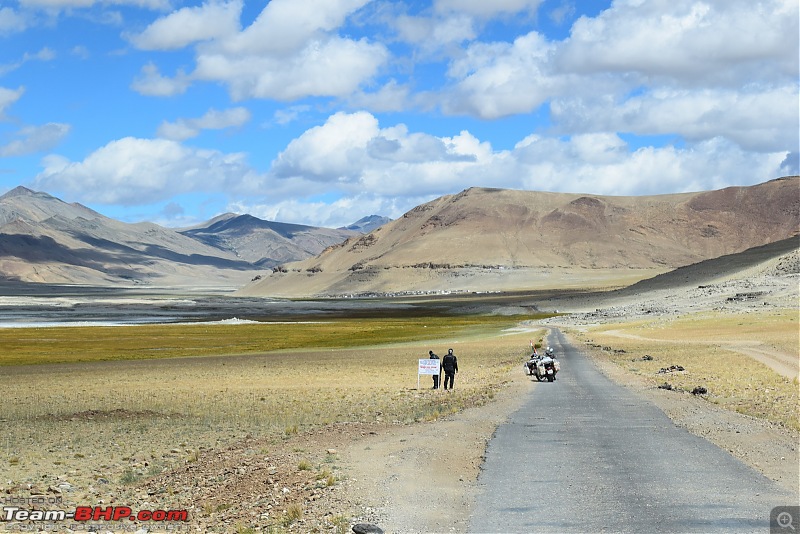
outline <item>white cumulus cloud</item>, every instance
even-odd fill
[[[649,135],[666,135],[679,133],[687,141],[700,141],[722,136],[737,143],[745,149],[758,151],[789,150],[800,145],[797,115],[786,111],[797,107],[798,93],[795,87],[783,86],[736,91],[722,89],[690,90],[684,89],[678,90],[662,89],[631,98],[623,102],[593,102],[580,98],[560,98],[555,100],[551,108],[553,116],[561,131],[577,132],[596,131],[631,131]]]
[[[442,107],[447,113],[476,115],[483,118],[490,119],[532,111],[562,90],[566,85],[561,77],[551,74],[547,65],[553,46],[538,33],[533,32],[518,38],[511,44],[502,43],[488,44],[478,43],[470,46],[464,56],[451,64],[448,74],[457,81],[456,86],[448,90],[442,98]]]
[[[535,14],[543,0],[494,0],[490,1],[484,0],[436,0],[434,3],[434,10],[441,12],[457,12],[466,13],[484,18],[489,18],[501,15],[509,15],[527,12],[533,14]]]
[[[145,94],[167,96],[182,93],[192,82],[203,81],[219,83],[227,86],[234,100],[257,98],[291,101],[310,96],[348,97],[373,78],[390,56],[384,44],[372,42],[365,38],[355,39],[338,35],[337,31],[349,16],[369,0],[271,0],[249,26],[239,30],[241,3],[221,4],[206,4],[200,8],[184,8],[157,21],[132,40],[139,46],[149,48],[177,48],[197,41],[194,71],[187,74],[180,73],[173,79],[162,76],[155,65],[147,65],[132,88]],[[223,14],[216,18],[213,12],[221,10]]]
[[[144,95],[164,97],[179,95],[185,92],[191,84],[190,78],[180,70],[175,77],[171,78],[162,75],[155,64],[151,62],[142,67],[140,75],[135,78],[131,85],[132,89]]]
[[[5,36],[24,31],[27,27],[28,21],[26,17],[11,7],[0,7],[0,36]]]
[[[128,36],[131,42],[137,47],[144,50],[170,50],[184,47],[195,42],[224,37],[238,32],[240,28],[239,20],[242,8],[242,0],[227,2],[209,2],[197,7],[185,7],[155,21],[139,34]]]
[[[558,66],[567,71],[586,73],[633,73],[652,83],[673,82],[689,87],[708,84],[737,86],[765,76],[785,78],[797,76],[797,42],[798,28],[797,3],[792,0],[767,0],[760,2],[745,0],[653,0],[645,2],[622,1],[613,3],[612,7],[595,18],[582,17],[574,24],[570,37],[559,49]]]
[[[163,10],[169,8],[170,0],[18,0],[21,6],[33,8],[42,8],[54,10],[64,10],[80,8],[88,8],[97,5],[125,5],[157,10]]]
[[[290,142],[286,149],[280,153],[273,164],[270,174],[280,179],[300,179],[333,186],[350,191],[366,190],[374,193],[407,195],[441,190],[458,185],[458,167],[470,166],[491,152],[490,145],[478,141],[467,132],[451,137],[438,137],[422,133],[410,133],[403,124],[381,129],[376,118],[367,112],[338,113],[330,117],[324,125],[312,128]]]
[[[43,190],[65,192],[88,201],[107,204],[138,205],[164,200],[176,194],[195,191],[236,190],[244,180],[251,179],[254,172],[247,164],[243,154],[227,154],[214,150],[205,150],[187,147],[174,141],[161,139],[144,139],[128,137],[111,142],[95,151],[82,161],[74,162],[62,157],[51,155],[43,159],[44,170],[34,179],[35,186]]]
[[[533,31],[511,42],[471,42],[460,55],[452,57],[447,71],[452,83],[440,91],[425,94],[425,102],[438,105],[446,114],[475,116],[490,119],[535,112],[549,105],[554,132],[561,134],[613,131],[645,135],[670,134],[695,143],[722,137],[746,149],[767,152],[790,150],[798,146],[797,114],[785,111],[797,108],[798,78],[797,42],[799,33],[797,3],[790,0],[768,0],[756,3],[746,0],[660,0],[640,1],[618,1],[595,17],[581,17],[573,26],[569,37],[562,41],[549,40]]]
[[[248,122],[251,118],[251,113],[245,108],[239,107],[219,111],[219,110],[212,109],[199,118],[179,119],[174,122],[163,122],[158,129],[158,137],[179,141],[182,141],[199,135],[202,130],[213,129],[223,129],[241,126]]]
[[[242,31],[219,41],[213,48],[232,55],[274,54],[279,55],[295,53],[306,48],[308,42],[317,40],[320,36],[329,34],[341,26],[348,15],[366,4],[369,0],[271,0],[265,7],[253,23]]]
[[[225,53],[219,50],[205,50],[199,54],[195,71],[191,74],[194,79],[219,82],[227,85],[233,98],[239,100],[250,98],[266,98],[289,102],[309,96],[325,96],[346,97],[358,89],[360,85],[371,78],[388,58],[388,53],[382,45],[376,45],[363,40],[356,41],[332,36],[325,36],[317,40],[306,42],[302,49],[280,54],[260,53]]]

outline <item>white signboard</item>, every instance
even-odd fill
[[[440,359],[419,359],[419,363],[418,374],[427,375],[436,375],[440,374]]]

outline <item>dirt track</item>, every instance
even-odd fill
[[[757,341],[735,341],[737,342],[717,344],[722,348],[743,354],[765,364],[782,376],[792,379],[798,378],[800,374],[800,360],[794,355],[777,350]],[[606,330],[603,334],[614,336],[640,340],[657,341],[645,337],[613,330]],[[681,340],[656,340],[660,343],[685,343]],[[693,340],[698,343],[703,343],[703,340]]]

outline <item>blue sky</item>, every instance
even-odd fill
[[[184,2],[179,0],[0,0],[0,194],[21,185],[85,205],[125,222],[148,220],[168,226],[187,226],[230,211],[278,221],[337,227],[374,213],[395,218],[420,203],[473,186],[618,195],[660,194],[754,184],[798,172],[799,15],[797,0],[591,0],[437,0],[433,1],[301,0]]]

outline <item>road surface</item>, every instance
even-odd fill
[[[548,338],[562,365],[557,381],[532,384],[533,390],[522,407],[500,426],[488,446],[484,465],[478,480],[480,489],[470,522],[470,533],[582,532],[770,532],[770,509],[784,505],[798,505],[790,493],[715,445],[674,425],[659,408],[630,390],[607,379],[589,359],[569,344],[561,333],[554,329]]]

